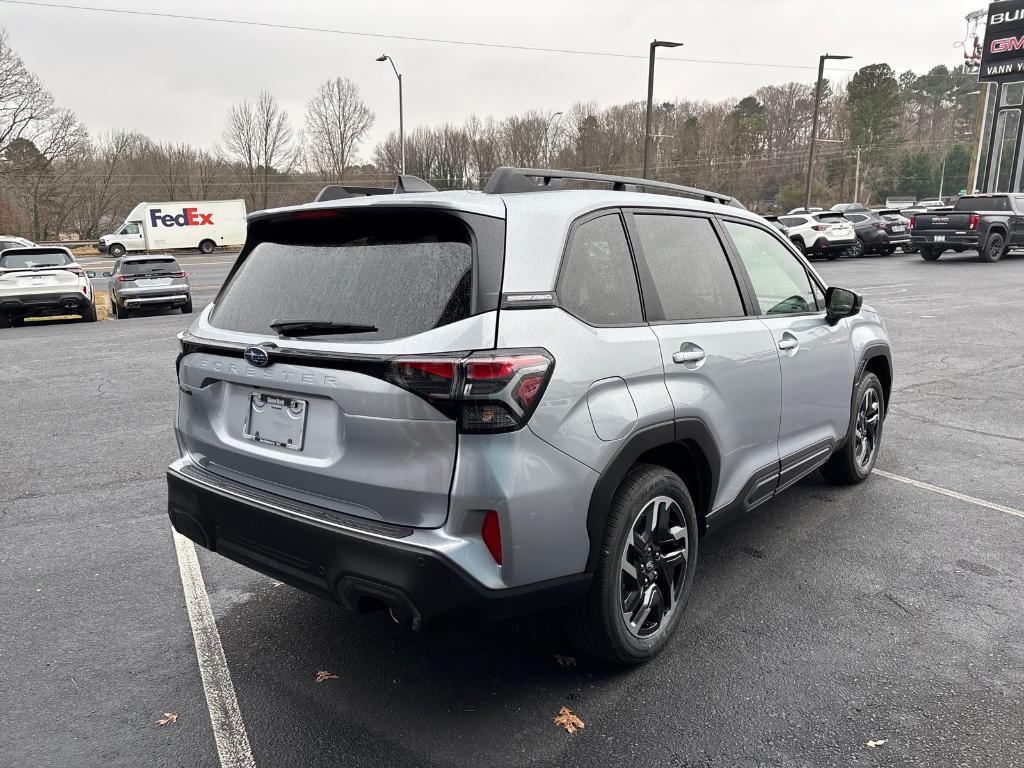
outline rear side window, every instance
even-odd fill
[[[329,337],[355,341],[396,339],[418,334],[468,317],[471,313],[473,280],[473,240],[467,224],[452,215],[393,211],[381,213],[335,212],[307,221],[298,220],[266,233],[271,240],[258,243],[242,262],[219,298],[210,320],[215,326],[241,332],[276,335],[270,324],[276,321],[304,321],[373,326],[376,330]]]
[[[867,218],[867,216],[859,214],[845,214],[846,218],[850,221],[856,223],[864,222]]]
[[[9,253],[0,255],[0,268],[11,269],[23,269],[65,266],[74,262],[67,254],[57,252],[55,253]]]
[[[589,220],[576,227],[566,253],[558,288],[559,303],[564,309],[585,322],[595,325],[622,325],[639,323],[643,320],[638,286],[632,259],[620,215],[616,213]]]
[[[639,214],[634,217],[643,250],[643,256],[649,270],[666,320],[683,321],[744,316],[744,311],[737,284],[723,248],[709,220],[697,217]]]
[[[175,259],[146,259],[148,260],[128,261],[122,263],[120,273],[126,275],[173,272],[181,272],[180,268]]]
[[[780,217],[779,222],[784,226],[791,228],[800,226],[806,224],[807,220],[802,217]]]

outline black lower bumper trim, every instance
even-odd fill
[[[28,295],[21,297],[14,297],[0,300],[0,312],[12,317],[28,317],[48,314],[67,313],[78,314],[87,309],[91,303],[90,298],[78,291],[67,291],[56,293]]]
[[[534,612],[582,599],[590,586],[591,574],[581,574],[511,589],[488,589],[479,584],[446,557],[396,539],[340,527],[308,517],[299,518],[270,510],[264,497],[247,502],[234,493],[220,493],[171,469],[167,474],[169,516],[175,529],[201,546],[286,583],[358,611],[387,607],[397,621],[416,629],[437,620],[465,616],[490,620]]]

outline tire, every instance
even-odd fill
[[[881,256],[889,256],[896,252],[896,248],[892,246],[888,246],[880,249],[876,252]]]
[[[901,246],[903,253],[909,254],[918,253],[918,247],[910,244],[906,244]]]
[[[829,482],[839,485],[860,484],[871,474],[881,446],[885,412],[884,393],[879,379],[872,373],[866,372],[861,378],[853,401],[854,406],[846,440],[842,448],[830,457],[820,470]]]
[[[191,314],[193,311],[193,305],[191,297],[190,297],[185,304],[180,307],[182,314]]]
[[[925,261],[934,261],[938,260],[942,252],[931,246],[920,246],[920,254]]]
[[[830,250],[825,252],[826,260],[832,261],[836,260],[841,257],[841,252],[836,250]]]
[[[117,302],[112,300],[112,304],[114,315],[116,319],[123,319],[127,318],[128,314],[128,310],[121,307]]]
[[[850,246],[846,249],[845,254],[848,258],[857,258],[865,255],[867,248],[865,242],[858,236],[854,244]]]
[[[798,251],[802,254],[806,256],[807,254],[807,250],[803,242],[802,238],[798,237],[792,237],[791,241]]]
[[[9,328],[12,326],[11,319],[5,314],[0,314],[0,329]]]
[[[660,466],[640,464],[632,468],[619,487],[610,505],[600,548],[601,554],[589,593],[583,601],[570,607],[565,616],[566,630],[573,642],[584,651],[617,664],[632,665],[649,661],[665,647],[679,623],[693,585],[698,553],[698,533],[696,513],[688,488],[677,475]],[[639,626],[627,627],[625,600],[635,600],[632,616]],[[651,544],[655,549],[650,552],[637,548],[636,542]],[[673,591],[676,595],[666,608],[663,594]],[[652,518],[655,522],[652,533],[643,534]],[[629,563],[633,577],[623,570],[623,559]],[[645,596],[648,600],[645,613],[643,607]],[[638,580],[649,578],[645,585]]]
[[[990,234],[985,243],[984,248],[979,251],[978,259],[983,262],[992,263],[999,261],[1005,253],[1007,249],[1005,239],[1002,234],[998,232]]]
[[[97,314],[95,305],[91,302],[82,312],[81,316],[82,322],[97,322]]]
[[[205,255],[208,255],[214,252],[216,246],[215,242],[209,239],[205,239],[200,242],[198,247],[199,251]]]
[[[108,250],[108,254],[115,259],[120,257],[124,255],[126,251],[125,246],[116,243],[109,246]]]

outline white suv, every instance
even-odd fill
[[[780,216],[778,222],[787,228],[790,240],[807,256],[823,256],[830,260],[837,259],[844,250],[855,244],[856,236],[853,224],[848,221],[841,212],[816,212],[818,213]]]
[[[93,322],[97,319],[94,296],[89,278],[95,273],[87,273],[67,248],[60,247],[19,247],[0,250],[0,328],[20,325],[26,317],[80,315],[83,322]]]

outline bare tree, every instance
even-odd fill
[[[307,159],[315,171],[324,177],[341,182],[346,171],[353,163],[354,155],[359,145],[374,122],[375,116],[360,98],[358,86],[349,79],[337,77],[322,83],[317,92],[307,105],[305,120],[307,142],[306,147]]]
[[[254,206],[262,208],[269,207],[271,183],[274,177],[290,173],[294,168],[299,151],[294,140],[294,131],[289,122],[287,111],[281,108],[274,96],[263,90],[254,102],[244,101],[232,106],[228,113],[227,124],[223,133],[224,149],[229,159],[239,166],[249,198]]]

